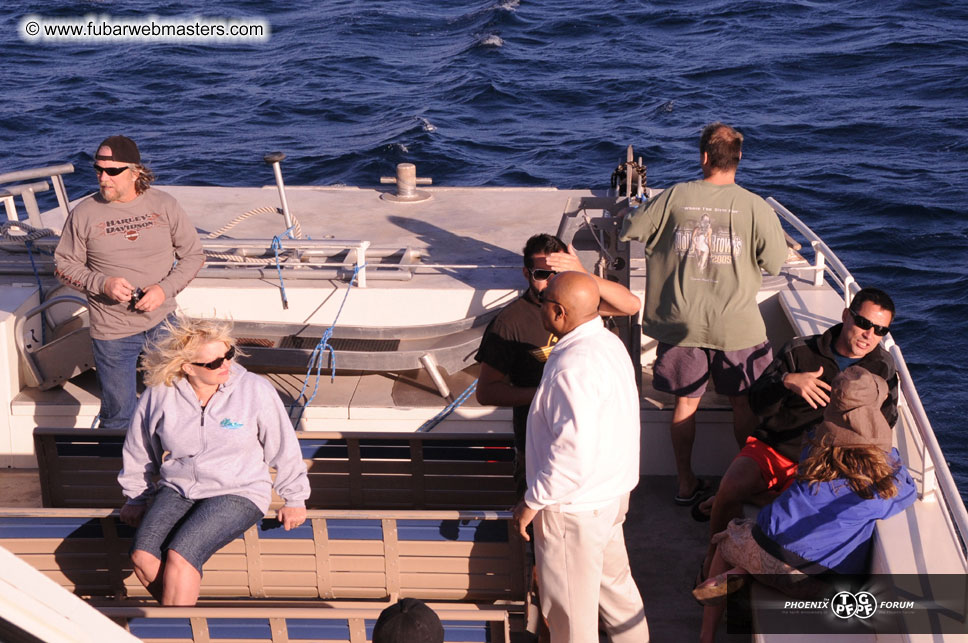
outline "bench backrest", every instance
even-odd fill
[[[221,549],[204,565],[201,597],[380,599],[411,597],[427,600],[499,601],[524,602],[531,573],[522,540],[512,527],[510,512],[438,511],[311,511],[304,526],[285,532],[274,519],[267,519]],[[133,573],[128,555],[134,530],[120,522],[115,511],[88,509],[0,509],[0,545],[80,596],[149,596]]]
[[[307,464],[312,492],[306,507],[322,509],[506,509],[516,502],[512,475],[514,454],[513,437],[507,434],[368,433],[312,432],[298,431],[297,435]],[[71,508],[117,508],[124,502],[117,480],[125,431],[121,430],[57,429],[35,428],[34,437],[44,506]],[[272,508],[281,507],[281,500],[276,498]]]
[[[277,643],[307,640],[332,642],[365,643],[371,640],[375,623],[385,605],[381,604],[368,607],[262,607],[250,605],[225,607],[201,607],[183,608],[161,607],[99,607],[102,613],[119,622],[133,634],[147,643],[171,643],[171,640],[205,642],[222,639],[271,641]],[[510,636],[508,613],[506,609],[462,607],[430,604],[442,621],[445,642],[487,641],[491,643],[508,643]]]

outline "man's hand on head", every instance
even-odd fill
[[[568,252],[559,252],[548,254],[546,260],[550,268],[558,273],[572,271],[587,273],[587,271],[581,263],[573,245],[568,245]]]
[[[164,291],[159,285],[155,284],[148,287],[143,290],[143,294],[140,299],[134,307],[137,310],[144,312],[150,312],[156,309],[162,305],[166,298]]]
[[[105,282],[102,289],[103,294],[118,302],[126,302],[130,300],[135,289],[124,277],[108,277]]]
[[[810,372],[790,373],[786,374],[783,379],[784,386],[801,397],[814,409],[824,406],[829,402],[830,385],[819,378],[823,372],[823,366],[816,371]]]

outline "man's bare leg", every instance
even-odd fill
[[[675,458],[678,480],[678,497],[688,497],[696,488],[698,481],[691,468],[692,451],[695,439],[696,427],[695,417],[701,398],[676,397],[670,433]]]
[[[729,397],[733,410],[733,419],[734,437],[739,447],[742,448],[748,438],[756,427],[757,422],[757,418],[750,408],[748,393]]]
[[[704,606],[700,637],[700,643],[714,643],[716,631],[717,630],[725,612],[725,602],[719,605]],[[730,566],[722,557],[719,552],[718,547],[714,546],[708,576],[714,576],[728,570]]]
[[[723,477],[713,503],[710,515],[710,537],[724,530],[731,520],[743,516],[743,505],[762,495],[767,489],[767,484],[763,479],[759,466],[755,460],[744,456],[739,456],[733,460]],[[711,543],[704,564],[704,577],[708,575],[709,565],[714,553],[715,547]]]

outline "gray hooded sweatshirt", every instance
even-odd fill
[[[269,466],[276,468],[275,489],[289,507],[303,507],[310,493],[307,471],[292,424],[276,391],[268,381],[233,362],[228,380],[220,386],[203,410],[188,380],[178,379],[173,386],[160,385],[148,388],[141,397],[134,417],[127,433],[123,451],[123,468],[118,477],[124,494],[132,504],[144,504],[154,493],[153,476],[160,472],[160,484],[170,487],[188,499],[197,500],[220,495],[238,495],[250,500],[265,513],[270,506],[272,485]]]

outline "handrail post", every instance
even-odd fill
[[[822,251],[819,247],[819,241],[812,241],[811,243],[815,256],[815,269],[813,285],[818,287],[823,284],[825,271],[825,257]]]
[[[849,308],[853,298],[854,294],[851,289],[851,286],[855,284],[855,280],[852,275],[848,274],[844,279],[844,300],[845,308]]]
[[[370,241],[361,241],[357,249],[356,265],[357,269],[357,287],[362,288],[366,288],[366,251],[370,245]]]
[[[5,209],[7,221],[15,222],[19,220],[16,211],[16,204],[13,195],[4,195],[0,196],[0,200],[3,204]]]
[[[50,177],[53,188],[60,208],[61,208],[65,222],[69,212],[69,200],[67,194],[65,185],[61,174],[52,174]]]
[[[921,453],[923,468],[922,476],[923,480],[922,499],[930,499],[934,500],[937,489],[937,485],[936,470],[933,458],[928,450],[928,446],[926,441],[922,440]]]

